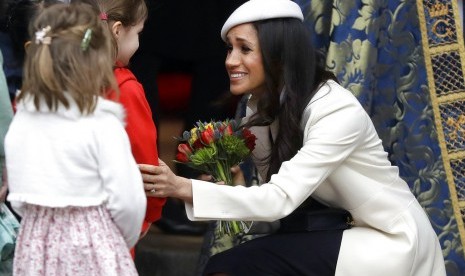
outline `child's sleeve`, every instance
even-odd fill
[[[140,228],[142,224],[146,209],[146,198],[143,186],[142,178],[137,165],[132,155],[128,138],[126,133],[121,123],[120,124],[115,117],[114,120],[109,120],[105,123],[104,128],[99,131],[99,160],[100,174],[103,181],[104,188],[108,195],[107,207],[114,221],[121,232],[129,248],[135,245],[140,235]]]
[[[120,102],[125,108],[127,113],[126,122],[126,129],[131,145],[132,152],[135,159],[138,164],[145,164],[158,165],[157,130],[152,118],[152,112],[146,98],[142,85],[134,79],[130,79],[120,84]],[[166,198],[147,197],[147,209],[146,214],[142,228],[142,232],[146,231],[150,225],[161,217],[163,207],[166,201]]]

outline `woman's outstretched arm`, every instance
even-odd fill
[[[159,166],[155,166],[146,164],[139,164],[139,168],[142,173],[144,184],[144,189],[148,192],[154,189],[156,190],[154,192],[146,193],[150,196],[159,197],[171,197],[178,198],[188,203],[193,203],[192,180],[174,174],[166,163],[159,159]]]

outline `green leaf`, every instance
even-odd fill
[[[197,166],[201,165],[205,163],[214,163],[216,159],[217,152],[215,147],[207,147],[197,150],[192,156],[191,154],[190,158],[193,164]]]

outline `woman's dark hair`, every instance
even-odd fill
[[[257,31],[265,73],[265,84],[268,92],[259,96],[257,110],[257,114],[249,120],[248,126],[257,125],[268,125],[277,119],[280,126],[269,156],[263,162],[270,162],[266,182],[270,179],[271,175],[277,173],[282,163],[292,158],[303,145],[303,131],[300,124],[304,110],[320,85],[329,79],[336,79],[334,75],[324,68],[322,56],[317,54],[313,47],[308,29],[300,20],[292,18],[281,18],[254,22],[253,24]]]

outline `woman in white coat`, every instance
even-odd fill
[[[257,136],[257,145],[253,157],[264,185],[251,187],[218,185],[212,183],[175,176],[163,162],[159,167],[141,167],[154,175],[144,175],[147,190],[155,189],[154,196],[184,199],[189,217],[194,220],[233,220],[274,221],[287,217],[311,198],[314,203],[349,211],[353,220],[353,227],[345,230],[331,223],[331,212],[326,213],[328,218],[321,229],[312,228],[314,218],[320,220],[319,216],[303,216],[304,226],[299,228],[299,223],[289,226],[294,231],[282,231],[253,240],[213,256],[207,265],[204,275],[387,275],[441,276],[446,274],[442,252],[436,235],[427,216],[404,181],[399,177],[398,168],[391,165],[369,116],[353,95],[338,84],[333,75],[323,69],[313,48],[299,6],[290,0],[251,0],[239,7],[224,24],[221,35],[228,47],[226,66],[230,79],[230,91],[236,95],[250,93],[246,123]]]

